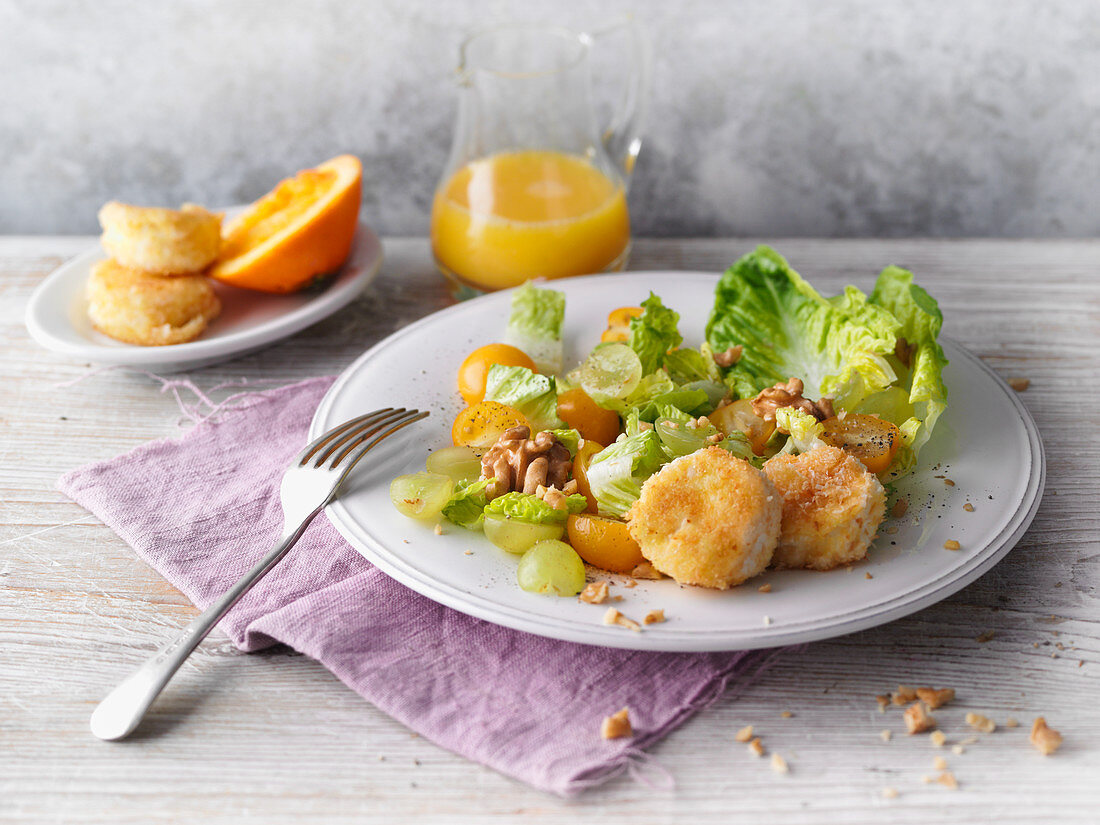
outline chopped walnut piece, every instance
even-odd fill
[[[662,623],[666,621],[663,609],[656,609],[648,612],[643,619],[643,624],[647,625],[657,623]]]
[[[955,699],[955,690],[950,688],[938,689],[934,689],[930,687],[923,687],[916,690],[917,697],[925,703],[930,710],[934,710]]]
[[[899,685],[896,691],[891,694],[891,699],[893,704],[898,706],[912,702],[918,698],[915,689],[904,685]]]
[[[996,728],[996,723],[991,719],[983,715],[971,712],[967,712],[965,720],[968,725],[982,733],[992,733]]]
[[[625,707],[619,711],[603,719],[601,727],[601,736],[605,739],[613,739],[624,738],[633,736],[633,731],[629,716],[629,709]]]
[[[785,710],[780,713],[781,718],[792,718],[794,714],[790,710]]]
[[[637,586],[637,582],[634,578],[629,578],[624,582],[620,585],[624,588],[629,589],[633,588]]]
[[[945,541],[943,545],[944,549],[953,551],[957,551],[961,549],[961,544],[956,540],[950,539]]]
[[[889,729],[883,729],[880,733],[880,737],[883,742],[888,742],[892,737],[892,731]]]
[[[1013,717],[1008,717],[1005,721],[1005,728],[1015,728],[1019,726],[1019,723],[1017,719]]]
[[[578,597],[579,601],[591,604],[600,604],[607,600],[609,593],[609,587],[607,581],[589,582]]]
[[[1061,746],[1063,739],[1061,734],[1047,725],[1044,717],[1038,717],[1034,720],[1029,739],[1030,743],[1045,756],[1053,753]]]
[[[910,735],[930,730],[936,727],[936,720],[929,714],[928,714],[923,703],[918,701],[909,706],[904,713],[904,718],[907,728],[907,730]]]
[[[735,741],[742,743],[748,742],[752,739],[753,729],[753,725],[748,725],[738,730],[734,737]]]
[[[553,509],[567,511],[568,507],[567,497],[570,494],[553,486],[548,487],[539,483],[533,494],[538,498],[542,500]],[[572,480],[569,484],[576,484]]]
[[[885,713],[886,708],[890,701],[890,695],[876,695],[876,701],[878,705],[880,713]]]
[[[609,607],[603,618],[604,625],[618,625],[636,632],[641,629],[638,623],[628,618],[621,613],[614,607]]]
[[[946,736],[941,730],[934,730],[929,736],[931,742],[936,748],[942,747],[946,742]]]
[[[954,774],[949,771],[945,771],[935,778],[935,782],[936,782],[950,789],[954,790],[958,788],[958,783]]]
[[[873,579],[873,575],[868,571],[869,572],[865,572],[865,579],[869,579],[867,580]]]
[[[651,563],[647,561],[643,561],[636,566],[630,573],[631,577],[638,579],[655,580],[663,578],[663,574],[656,570]]]
[[[757,588],[758,592],[763,593],[769,593],[772,591],[772,587],[771,583],[765,583]]]
[[[716,353],[713,357],[714,362],[719,366],[725,368],[731,367],[739,361],[743,354],[743,345],[734,345],[720,353]]]
[[[906,514],[908,507],[908,502],[904,499],[898,499],[891,508],[891,516],[894,518],[901,518]]]
[[[944,757],[940,756],[936,756],[933,761],[933,769],[943,771],[947,769],[948,765],[947,761]]]
[[[490,499],[511,491],[534,494],[540,485],[561,490],[569,479],[572,463],[572,459],[568,449],[549,431],[541,431],[531,438],[530,427],[522,425],[506,430],[482,458],[482,478],[495,480],[489,487]]]
[[[785,759],[778,752],[773,752],[771,759],[771,769],[777,773],[789,773],[789,766]]]
[[[800,378],[792,377],[785,383],[781,382],[763,390],[752,400],[751,405],[755,415],[767,421],[774,421],[776,410],[780,408],[793,407],[811,415],[819,421],[836,416],[831,398],[825,397],[816,402],[803,397],[804,383]]]
[[[1017,377],[1015,378],[1009,378],[1008,383],[1012,389],[1018,392],[1024,392],[1030,387],[1030,380],[1026,378],[1021,378]]]
[[[760,737],[755,737],[748,743],[748,750],[755,756],[760,757],[764,755],[765,751]]]

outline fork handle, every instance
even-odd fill
[[[177,638],[160,648],[133,673],[112,690],[99,704],[91,716],[90,725],[93,735],[104,740],[118,740],[126,737],[136,728],[153,702],[190,654],[234,605],[286,555],[324,505],[314,510],[293,532],[285,532],[280,541],[227,592],[192,621]]]

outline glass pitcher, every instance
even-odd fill
[[[649,47],[633,21],[605,30],[630,29],[633,61],[624,98],[608,129],[598,132],[591,92],[589,56],[595,35],[535,25],[505,25],[471,35],[461,46],[458,73],[460,96],[456,129],[450,157],[432,202],[431,237],[434,260],[459,292],[488,291],[514,286],[533,278],[554,278],[623,269],[630,252],[630,228],[626,192],[639,148],[649,70]]]

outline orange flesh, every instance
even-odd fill
[[[893,423],[871,415],[850,414],[842,418],[830,418],[823,422],[824,431],[821,437],[823,441],[848,453],[862,462],[868,471],[876,474],[887,470],[901,445],[902,439],[900,431]]]
[[[585,562],[612,572],[628,573],[645,560],[638,545],[631,536],[626,522],[585,513],[570,515],[566,523],[568,541]]]
[[[719,408],[707,417],[724,435],[736,431],[741,431],[748,437],[753,452],[757,455],[762,455],[766,444],[776,429],[775,422],[762,419],[753,412],[751,399],[741,399],[728,405]]]
[[[576,388],[563,393],[558,397],[557,414],[569,427],[577,430],[586,441],[593,441],[608,445],[617,438],[620,428],[620,419],[616,412],[599,407],[583,389]]]

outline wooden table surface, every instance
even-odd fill
[[[1049,475],[1039,514],[1021,542],[996,568],[952,598],[900,621],[786,654],[762,678],[698,715],[651,751],[675,779],[675,788],[649,787],[624,776],[568,802],[530,789],[419,738],[348,690],[319,664],[284,648],[243,656],[217,630],[190,659],[132,740],[108,745],[88,733],[88,717],[96,702],[153,648],[193,617],[194,607],[95,518],[54,490],[56,478],[71,468],[180,431],[176,402],[149,376],[125,370],[103,372],[42,350],[26,333],[22,317],[29,294],[53,268],[94,242],[90,238],[0,238],[0,751],[0,821],[137,823],[450,822],[812,822],[816,823],[941,822],[1096,823],[1100,813],[1100,541],[1097,537],[1100,311],[1100,242],[1078,241],[771,240],[796,268],[826,291],[852,282],[868,290],[878,269],[891,262],[910,266],[944,308],[946,331],[1003,375],[1031,379],[1022,399],[1036,420],[1046,445]],[[381,275],[356,302],[329,319],[261,352],[189,375],[203,389],[235,378],[293,380],[338,372],[379,338],[449,303],[422,239],[391,239]],[[874,697],[902,683],[956,688],[958,702],[937,712],[951,742],[969,735],[962,717],[968,709],[991,716],[1001,727],[960,754],[934,748],[925,736],[906,737],[898,710],[880,716]],[[748,240],[642,240],[636,243],[632,269],[720,270],[755,243]],[[735,730],[750,723],[790,760],[791,773],[779,776],[732,740]],[[1061,752],[1045,758],[1028,745],[1028,726],[1039,713],[1066,736]],[[942,754],[959,781],[958,790],[921,782]]]

